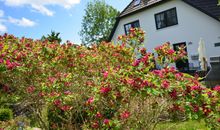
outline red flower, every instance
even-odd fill
[[[165,81],[162,81],[162,86],[161,84],[162,88],[167,89],[170,85],[170,84],[167,80],[163,80]]]
[[[199,110],[199,106],[195,105],[193,105],[193,110],[194,112],[198,112]]]
[[[211,109],[207,108],[208,107],[203,107],[203,112],[205,116],[207,116],[211,113]]]
[[[184,108],[180,107],[181,106],[177,104],[173,104],[173,105],[171,109],[173,111],[180,111],[184,112],[185,111]]]
[[[99,128],[99,124],[98,121],[96,121],[92,123],[92,128],[98,129]]]
[[[141,62],[145,63],[149,58],[148,54],[146,54],[141,60]]]
[[[57,99],[56,100],[55,99],[53,103],[55,104],[53,105],[59,106],[61,104],[61,100]]]
[[[220,118],[217,119],[218,123],[220,123]]]
[[[96,118],[101,118],[102,116],[103,115],[99,112],[96,113]]]
[[[173,99],[177,99],[177,92],[174,88],[174,90],[171,91],[173,92],[170,92],[170,97]]]
[[[57,78],[51,77],[49,77],[48,80],[52,83],[54,83],[56,79]]]
[[[134,79],[128,79],[126,80],[128,84],[133,85],[135,83]]]
[[[122,96],[120,92],[119,91],[115,93],[115,95],[118,99],[119,98]]]
[[[209,98],[213,97],[212,92],[210,91],[208,92],[207,93],[207,94]]]
[[[103,74],[104,78],[107,78],[108,76],[108,71],[105,71]]]
[[[2,53],[0,56],[1,57],[5,57],[6,53]]]
[[[94,102],[94,97],[90,97],[87,101],[87,102],[85,103],[90,104]]]
[[[45,93],[43,92],[39,92],[38,96],[39,95],[41,97],[45,96]]]
[[[4,45],[0,43],[0,51],[1,51]]]
[[[110,122],[109,119],[104,119],[103,123],[106,125],[109,125]]]
[[[72,107],[68,105],[65,105],[61,107],[61,110],[66,111],[68,111],[72,109]]]
[[[195,90],[200,91],[203,89],[199,86],[193,86],[192,85],[191,90]]]
[[[105,94],[106,94],[111,91],[111,89],[108,85],[107,87],[101,87],[100,89],[100,93]]]
[[[140,51],[142,55],[145,55],[146,53],[146,48],[141,48]]]
[[[60,96],[60,93],[58,93],[54,91],[50,93],[50,95],[51,97],[56,96]]]
[[[157,75],[161,78],[165,77],[163,76],[163,72],[160,70],[153,70],[153,72],[152,70],[153,74]]]
[[[64,85],[66,87],[70,87],[71,86],[71,82],[65,82]]]
[[[30,44],[29,43],[24,46],[26,47],[30,47]]]
[[[13,63],[9,62],[11,61],[7,59],[6,61],[6,65],[7,69],[11,70],[15,67]]]
[[[173,49],[169,49],[168,52],[168,54],[172,55],[175,51]]]
[[[177,73],[176,72],[175,77],[177,80],[181,80],[183,76],[183,74],[181,73]]]
[[[135,28],[130,28],[129,32],[131,33],[135,31]]]
[[[68,90],[63,92],[65,93],[63,94],[67,95],[71,95],[72,94],[71,91]]]
[[[87,55],[84,54],[80,54],[80,58],[83,58]]]
[[[33,93],[34,92],[36,88],[34,86],[30,86],[25,90],[29,93]]]
[[[4,62],[4,61],[1,57],[0,60],[0,64]]]
[[[135,60],[132,64],[132,66],[136,67],[137,66],[140,64],[140,60]]]
[[[216,86],[215,88],[214,86],[214,90],[220,93],[220,86]]]
[[[5,85],[3,87],[3,91],[5,92],[9,92],[10,89],[9,86]]]
[[[129,111],[125,111],[121,113],[120,116],[121,119],[126,119],[130,116],[130,112]]]

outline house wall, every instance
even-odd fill
[[[200,38],[204,38],[207,54],[208,61],[210,56],[220,56],[220,47],[214,47],[214,43],[220,42],[220,22],[209,16],[197,9],[189,5],[182,1],[178,0],[173,0],[168,2],[146,10],[129,16],[121,19],[116,30],[112,40],[116,42],[118,35],[125,34],[124,28],[124,24],[129,23],[136,20],[139,20],[141,28],[146,31],[145,42],[144,41],[145,46],[148,50],[148,51],[152,52],[155,47],[163,43],[168,41],[173,44],[176,43],[185,42],[187,43],[187,47],[189,59],[189,63],[193,63],[193,67],[198,67],[199,62],[191,59],[191,55],[198,54],[198,43]],[[177,9],[178,25],[172,26],[157,30],[154,15],[155,14],[174,7]]]

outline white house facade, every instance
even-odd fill
[[[174,48],[179,45],[186,45],[188,57],[187,69],[194,69],[199,67],[198,54],[198,43],[201,37],[205,41],[205,45],[206,49],[208,62],[209,62],[210,57],[216,56],[220,56],[220,7],[217,6],[217,0],[154,0],[133,0],[120,15],[117,19],[116,25],[115,26],[110,37],[111,40],[116,42],[118,35],[126,34],[130,27],[140,27],[146,32],[144,45],[151,53],[155,47],[164,43],[165,42],[170,42]],[[196,2],[198,3],[194,4],[193,5],[193,1]]]

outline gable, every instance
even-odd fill
[[[135,0],[132,0],[128,6],[122,11],[118,17],[117,16],[116,22],[113,28],[108,40],[111,41],[112,38],[116,29],[121,18],[125,17],[129,17],[130,15],[134,15],[139,12],[143,11],[147,11],[147,9],[151,8],[156,7],[156,6],[172,0],[141,0],[139,5],[136,5],[135,7]],[[182,0],[182,1],[195,8],[206,14],[215,19],[219,21],[220,23],[220,6],[218,6],[218,0]]]

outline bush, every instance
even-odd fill
[[[193,77],[180,72],[170,65],[172,63],[178,60],[185,56],[184,48],[180,48],[177,52],[173,50],[168,42],[156,48],[155,53],[159,54],[155,58],[153,53],[146,52],[146,48],[142,48],[142,44],[144,39],[144,32],[139,29],[131,29],[129,35],[120,36],[117,44],[103,42],[96,46],[94,45],[89,47],[81,46],[77,46],[70,43],[62,44],[38,41],[24,38],[20,39],[10,35],[0,36],[0,48],[1,52],[0,59],[0,67],[5,69],[0,69],[0,83],[6,85],[1,91],[11,97],[12,95],[16,96],[16,103],[29,109],[37,125],[44,129],[72,129],[76,128],[93,129],[146,129],[151,130],[155,128],[159,121],[166,119],[168,112],[180,112],[188,118],[198,120],[204,118],[209,127],[218,129],[220,126],[220,111],[219,107],[220,101],[220,85],[213,90],[206,88],[200,84],[197,77]],[[155,63],[161,66],[161,69],[155,69]]]
[[[11,109],[0,109],[0,121],[7,121],[12,119],[13,117],[13,113]]]

